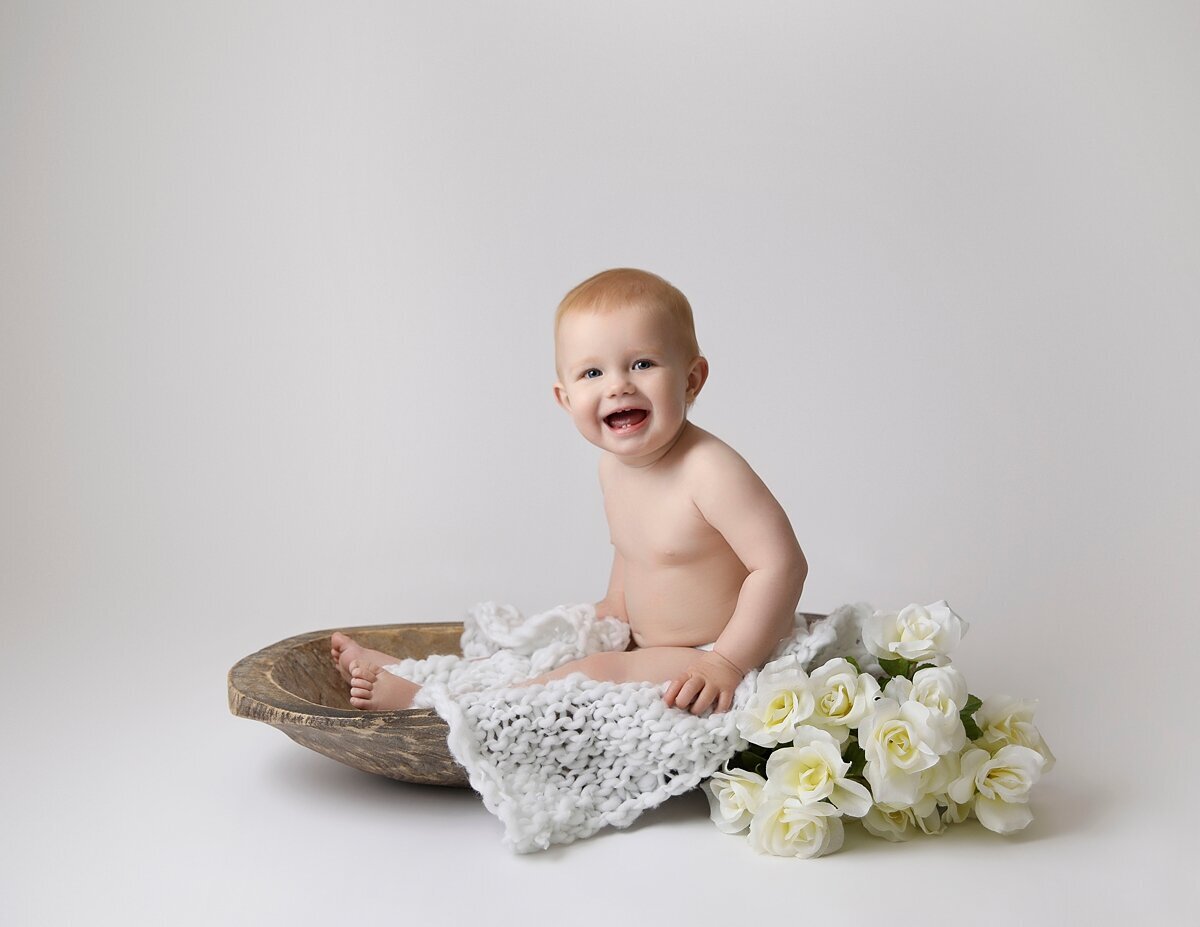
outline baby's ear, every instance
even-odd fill
[[[709,372],[709,365],[707,359],[699,354],[693,362],[688,374],[687,385],[687,401],[689,405],[695,400],[707,380]]]
[[[559,406],[569,413],[571,410],[569,397],[565,388],[560,382],[556,382],[553,387],[554,398]]]

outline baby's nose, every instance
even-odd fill
[[[634,392],[634,387],[632,381],[627,375],[617,375],[612,378],[609,385],[609,395],[614,396],[626,394]]]

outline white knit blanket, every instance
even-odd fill
[[[579,673],[539,686],[512,686],[590,653],[627,648],[629,625],[612,618],[597,618],[591,605],[561,606],[525,619],[512,607],[486,603],[473,608],[465,622],[461,656],[439,655],[390,665],[387,670],[423,685],[414,707],[432,707],[449,725],[448,747],[488,809],[504,823],[504,844],[521,854],[586,837],[605,826],[626,827],[644,811],[697,786],[745,744],[736,730],[733,711],[699,717],[664,704],[665,684],[597,682]],[[809,624],[798,614],[794,636],[782,642],[773,657],[794,652],[811,668],[833,655],[854,655],[869,664],[858,633],[867,606],[843,606],[826,619]],[[759,673],[749,673],[735,692],[734,711],[748,700]]]

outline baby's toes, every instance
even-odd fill
[[[373,696],[374,684],[374,679],[367,679],[356,675],[351,681],[349,691],[351,702],[356,707],[362,707],[356,703],[360,701],[364,702],[368,700]]]
[[[365,660],[355,660],[350,665],[350,671],[353,682],[364,681],[374,683],[378,678],[382,668],[375,664]]]

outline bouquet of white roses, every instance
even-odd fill
[[[948,657],[968,626],[944,601],[927,606],[910,605],[898,613],[877,611],[863,623],[862,638],[865,649],[879,661],[881,680],[864,671],[852,656],[831,659],[809,675],[794,655],[771,662],[760,673],[754,694],[736,720],[746,746],[705,784],[713,821],[723,832],[739,833],[749,827],[749,841],[760,852],[809,858],[835,852],[843,843],[843,816],[858,818],[870,833],[898,842],[917,833],[938,834],[974,815],[984,827],[1004,835],[1022,829],[1033,819],[1028,805],[1031,787],[1054,764],[1054,757],[1032,721],[1035,700],[1004,697],[976,698]]]

